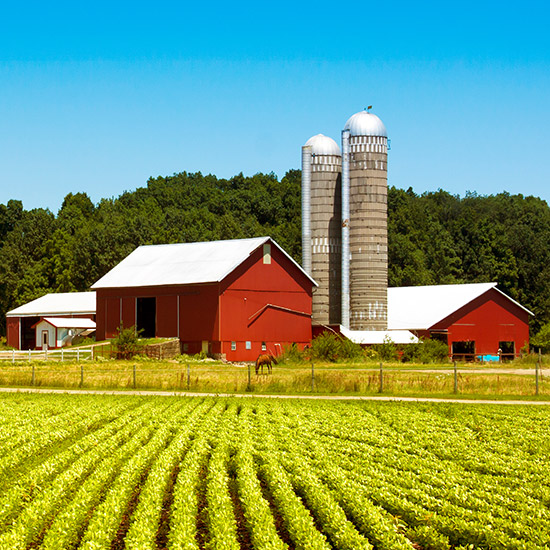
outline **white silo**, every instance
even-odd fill
[[[337,144],[332,138],[319,134],[308,140],[302,150],[302,233],[303,267],[319,285],[313,295],[313,307],[312,318],[313,324],[339,324],[341,313],[341,163],[341,153]]]
[[[342,171],[342,324],[353,330],[387,330],[387,266],[388,258],[387,235],[387,134],[385,126],[377,116],[365,110],[355,114],[349,118],[342,133],[343,166]]]

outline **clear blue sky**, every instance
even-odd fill
[[[56,212],[67,192],[86,191],[95,202],[144,185],[149,177],[193,170],[228,178],[238,173],[274,172],[281,178],[289,168],[300,168],[300,146],[314,134],[323,133],[337,140],[348,117],[370,104],[386,125],[392,146],[389,162],[389,184],[422,192],[441,188],[461,196],[468,190],[491,195],[505,190],[550,199],[550,10],[546,2],[399,2],[312,2],[160,2],[71,2],[3,4],[0,13],[0,203],[19,198],[27,209],[42,206]]]

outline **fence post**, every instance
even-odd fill
[[[454,393],[457,394],[458,392],[458,388],[457,369],[457,363],[458,362],[454,361]]]
[[[536,365],[535,366],[535,395],[539,395],[539,373],[542,360],[540,351],[540,347],[539,349],[539,358]]]
[[[83,387],[84,379],[84,368],[82,364],[81,366],[81,370],[80,383],[80,387]]]
[[[80,360],[80,349],[77,349],[77,362],[81,361]]]
[[[247,391],[251,391],[251,365],[249,361],[248,363],[248,376]]]
[[[31,350],[29,347],[28,354],[28,359],[30,363],[31,360]]]
[[[190,388],[190,365],[191,364],[187,363],[187,388],[188,392]]]
[[[12,364],[16,363],[15,362],[15,349],[13,349],[12,352]]]
[[[133,368],[133,388],[136,389],[136,366],[134,363]]]
[[[64,358],[64,350],[65,349],[61,348],[61,362],[63,362]]]
[[[312,361],[311,366],[311,391],[314,392],[315,390],[315,377],[314,368],[314,364]]]
[[[379,393],[383,393],[383,364],[384,363],[380,362],[379,385]]]
[[[32,368],[32,372],[31,385],[34,386],[35,384],[35,366],[33,363]]]

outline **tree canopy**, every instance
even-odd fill
[[[297,261],[301,263],[301,225],[300,170],[291,170],[279,181],[275,174],[237,175],[230,179],[219,179],[214,176],[183,172],[169,177],[150,178],[146,186],[94,204],[85,192],[68,194],[56,215],[46,209],[24,210],[21,202],[13,200],[0,207],[0,334],[5,334],[5,312],[49,292],[84,291],[139,245],[271,236]],[[396,286],[495,281],[504,292],[535,313],[531,328],[537,330],[550,320],[550,210],[545,201],[535,197],[502,193],[492,196],[480,196],[472,192],[462,198],[442,191],[420,194],[390,186],[388,193],[389,285]]]

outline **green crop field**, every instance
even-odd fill
[[[397,549],[482,548],[521,549],[550,548],[550,415],[546,407],[492,405],[282,401],[253,398],[240,399],[42,395],[15,394],[0,397],[0,548],[13,550],[33,548],[136,549],[280,549]]]

